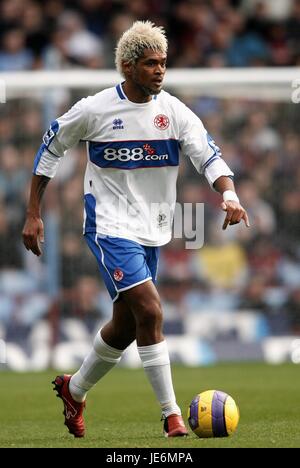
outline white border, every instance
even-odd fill
[[[152,275],[151,277],[147,277],[147,278],[141,281],[126,287],[118,290],[117,289],[118,293],[119,293],[130,289],[134,287],[150,280],[152,280]]]

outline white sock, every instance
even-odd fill
[[[173,387],[172,380],[170,363],[168,350],[166,341],[163,341],[154,345],[138,347],[138,351],[143,364],[144,369],[151,384],[158,400],[161,406],[162,412],[165,417],[167,417],[172,414],[182,415],[180,409],[176,403],[176,399]]]
[[[78,372],[73,375],[70,380],[69,387],[70,392],[75,401],[82,402],[85,400],[88,389],[89,390],[113,367],[120,361],[123,350],[119,350],[112,347],[105,343],[101,336],[101,332],[99,331],[94,339],[93,348],[86,357]]]

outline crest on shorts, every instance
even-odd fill
[[[116,268],[113,275],[115,280],[117,281],[121,281],[123,279],[124,275],[123,271],[121,269],[117,268],[117,270]]]
[[[169,126],[169,119],[166,115],[162,114],[158,114],[154,119],[154,124],[156,127],[157,128],[161,130],[166,130]]]

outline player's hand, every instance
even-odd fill
[[[44,227],[42,219],[40,217],[28,216],[25,223],[22,234],[24,244],[27,250],[31,250],[35,255],[40,256],[42,253],[41,245],[40,244],[44,242]]]
[[[229,200],[221,202],[221,207],[223,211],[227,212],[227,214],[223,224],[222,229],[224,230],[227,228],[228,224],[231,225],[238,224],[242,220],[244,220],[246,227],[250,227],[249,219],[246,210],[236,201],[230,200]]]

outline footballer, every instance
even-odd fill
[[[205,129],[200,119],[177,98],[162,90],[167,58],[167,39],[164,30],[148,21],[137,21],[121,37],[116,48],[116,68],[125,79],[122,83],[80,100],[66,113],[52,123],[35,158],[31,190],[23,236],[24,246],[38,256],[42,255],[41,243],[44,239],[43,224],[41,216],[41,200],[48,182],[55,176],[61,159],[67,150],[82,140],[87,144],[87,163],[84,182],[84,216],[83,231],[85,239],[96,259],[104,282],[112,299],[112,318],[96,335],[92,348],[79,369],[74,375],[57,376],[54,381],[55,389],[63,401],[66,426],[75,437],[83,437],[85,432],[83,413],[88,391],[119,362],[125,349],[135,340],[142,364],[161,408],[164,434],[169,437],[186,436],[187,432],[174,392],[167,344],[162,331],[163,313],[156,285],[159,248],[169,242],[176,199],[176,185],[180,156],[190,158],[199,174],[204,174],[210,186],[222,195],[221,207],[226,213],[223,229],[242,220],[249,226],[248,217],[235,192],[232,172],[221,156],[221,152]]]

